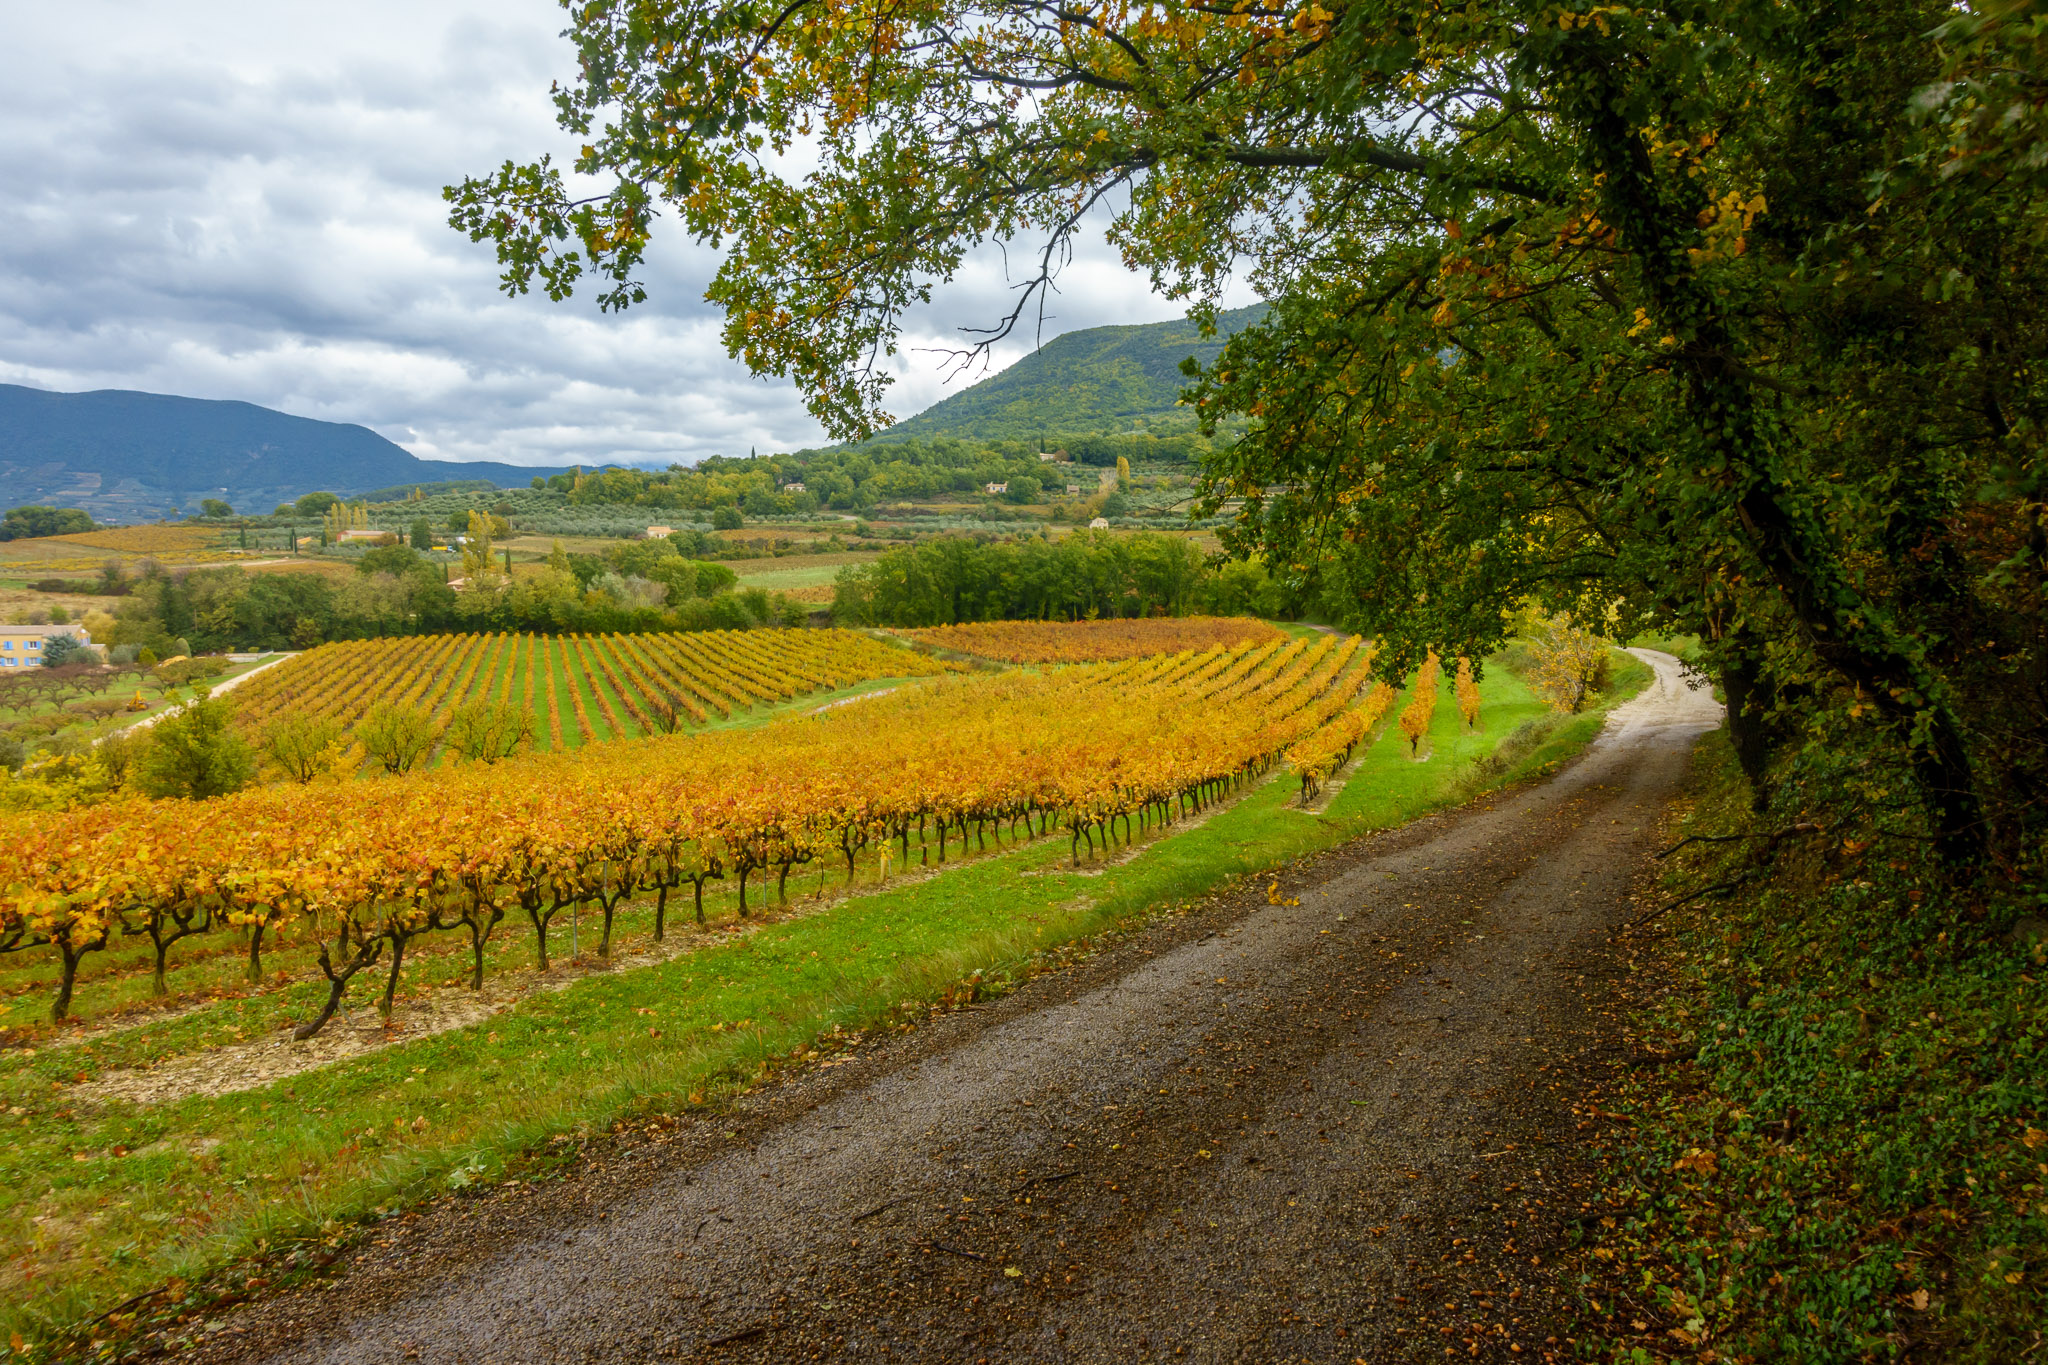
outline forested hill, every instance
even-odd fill
[[[886,430],[879,439],[952,437],[969,440],[1037,440],[1067,433],[1106,434],[1129,430],[1135,419],[1157,419],[1176,412],[1177,397],[1187,382],[1178,367],[1190,355],[1207,363],[1219,353],[1227,336],[1260,318],[1263,304],[1221,314],[1217,336],[1203,338],[1195,324],[1185,319],[1142,325],[1095,327],[1059,336],[1005,369]]]
[[[117,390],[66,394],[0,383],[0,508],[40,502],[81,508],[104,520],[153,519],[172,506],[189,507],[202,497],[220,497],[245,510],[260,511],[318,489],[350,495],[395,485],[482,478],[506,486],[525,486],[534,475],[558,472],[500,464],[423,460],[362,426],[297,417],[243,402],[209,400]]]

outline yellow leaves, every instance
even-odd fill
[[[1628,329],[1627,336],[1634,337],[1652,326],[1653,322],[1646,308],[1639,307],[1635,309],[1633,325]]]
[[[1672,1168],[1674,1172],[1690,1172],[1703,1176],[1712,1176],[1718,1172],[1718,1158],[1715,1152],[1700,1148],[1689,1148],[1686,1153],[1675,1162]]]

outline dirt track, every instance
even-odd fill
[[[205,1360],[527,1362],[649,1360],[1197,1361],[1543,1359],[1568,1310],[1549,1268],[1587,1177],[1570,1101],[1627,1046],[1605,1007],[1616,965],[1609,944],[1696,735],[1719,722],[1719,706],[1685,686],[1669,658],[1646,654],[1660,676],[1578,763],[1551,781],[1339,850],[1291,870],[1273,906],[1263,888],[1160,926],[1120,951],[862,1061],[764,1096],[754,1120],[623,1155],[609,1169],[538,1195],[453,1205],[401,1226],[329,1284],[250,1307],[198,1348]]]

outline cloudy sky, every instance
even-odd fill
[[[315,418],[363,423],[425,458],[548,462],[679,459],[817,444],[822,435],[788,384],[753,379],[718,345],[719,318],[701,299],[716,258],[688,240],[666,239],[647,270],[654,298],[620,318],[579,297],[565,304],[499,294],[491,254],[446,227],[440,186],[505,160],[564,149],[545,96],[574,67],[554,0],[355,0],[345,5],[278,5],[275,0],[66,0],[62,5],[0,4],[0,381],[66,391],[116,387],[248,401]],[[1004,279],[991,254],[914,324],[890,407],[905,416],[950,393],[940,360],[908,348],[951,344],[950,329],[999,317]],[[1176,314],[1099,243],[1069,271],[1046,334],[1106,323],[1156,321]]]

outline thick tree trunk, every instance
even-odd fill
[[[1755,555],[1774,580],[1780,599],[1803,627],[1812,651],[1891,719],[1921,736],[1909,765],[1935,831],[1937,853],[1951,868],[1972,864],[1982,852],[1983,834],[1971,763],[1941,679],[1923,664],[1833,561],[1821,532],[1803,525],[1785,503],[1772,470],[1770,437],[1721,304],[1698,278],[1688,253],[1698,238],[1698,213],[1707,203],[1704,187],[1693,183],[1666,193],[1640,131],[1625,111],[1633,106],[1627,64],[1615,62],[1605,43],[1587,32],[1564,48],[1561,89],[1574,91],[1563,112],[1581,123],[1588,160],[1605,176],[1605,216],[1633,251],[1660,324],[1687,340],[1678,357],[1704,442],[1724,465],[1711,479],[1735,481],[1734,509]]]
[[[658,943],[663,942],[665,930],[665,908],[670,886],[664,881],[658,887],[654,926],[654,941]]]
[[[251,925],[250,929],[246,972],[248,981],[253,985],[261,984],[262,975],[261,946],[265,925],[263,921],[259,920]]]
[[[1721,681],[1725,697],[1729,737],[1739,764],[1751,788],[1752,808],[1761,811],[1768,802],[1767,777],[1769,746],[1764,720],[1769,698],[1768,687],[1755,663],[1748,658],[1738,657],[1724,664]]]

